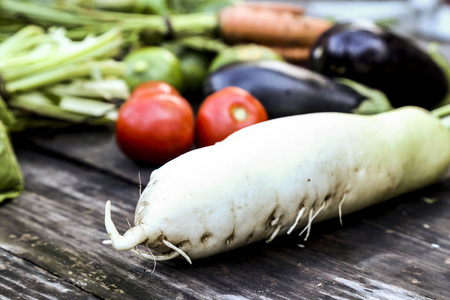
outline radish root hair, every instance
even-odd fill
[[[290,228],[287,233],[288,234],[289,234],[294,230],[302,216],[305,210],[305,209],[304,205],[297,215],[296,219],[294,223]]]
[[[137,247],[133,249],[131,249],[132,252],[137,254],[145,259],[149,259],[150,258],[153,262],[153,268],[151,272],[152,275],[155,272],[156,268],[156,259],[153,253],[149,247],[147,245],[146,247],[148,251],[149,251],[150,255],[146,255],[148,254],[142,252],[137,249]]]
[[[312,215],[314,210],[312,207],[309,212],[308,223],[300,233],[299,236],[301,236],[307,229],[309,232],[309,228],[311,224]]]
[[[345,193],[342,198],[342,199],[339,204],[338,211],[339,209],[339,218],[341,226],[343,226],[342,215],[342,206],[346,198],[347,194],[348,193]]]
[[[182,250],[166,240],[162,240],[162,241],[165,245],[184,257],[189,263],[190,264],[192,264],[192,262],[188,255]]]
[[[304,232],[306,229],[307,231],[304,241],[305,239],[305,242],[308,238],[310,233],[311,226],[313,221],[324,207],[325,207],[325,201],[320,208],[317,211],[313,216],[312,214],[313,212],[313,208],[311,208],[309,215],[308,223],[299,235],[300,237]]]
[[[130,250],[133,252],[138,254],[142,257],[147,258],[145,259],[150,259],[156,262],[157,261],[171,260],[181,255],[182,256],[190,263],[188,264],[192,264],[192,261],[186,253],[182,250],[166,240],[162,240],[163,243],[168,247],[173,250],[167,253],[154,254],[147,246],[148,251],[149,250],[150,254],[144,253],[138,250],[134,249]]]
[[[139,188],[139,197],[143,196],[142,195],[142,185],[141,176],[140,172],[138,172]]]
[[[162,240],[163,243],[168,247],[173,250],[167,253],[154,254],[150,249],[148,249],[151,255],[135,250],[132,252],[138,252],[142,257],[156,261],[170,260],[175,258],[181,255],[182,256],[190,263],[188,264],[192,264],[192,261],[188,255],[182,250],[166,240]]]
[[[270,243],[277,235],[279,232],[281,228],[281,225],[278,225],[275,229],[274,231],[269,238],[269,239],[266,240],[266,243]]]

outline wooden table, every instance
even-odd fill
[[[442,183],[403,196],[343,218],[343,227],[337,219],[315,224],[307,242],[295,234],[277,238],[270,245],[263,242],[194,262],[192,266],[183,260],[158,262],[154,271],[154,263],[129,252],[119,252],[101,242],[107,237],[104,226],[104,206],[107,199],[113,202],[113,217],[121,233],[128,229],[127,220],[132,220],[139,193],[139,180],[146,184],[152,169],[137,166],[122,155],[114,143],[112,132],[107,130],[72,130],[33,137],[15,137],[14,144],[26,181],[26,190],[19,198],[0,205],[0,299],[222,299],[227,300],[250,299],[450,299],[450,175]]]

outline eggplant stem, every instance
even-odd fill
[[[449,104],[436,108],[435,109],[431,111],[431,114],[441,119],[441,123],[448,129],[450,130],[450,104]]]

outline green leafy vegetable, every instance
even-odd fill
[[[8,108],[6,104],[2,98],[0,96],[0,122],[3,122],[4,126],[8,127],[6,128],[11,128],[16,122],[15,116],[14,115]]]
[[[0,203],[7,199],[11,199],[16,197],[20,195],[23,190],[24,186],[24,182],[22,173],[14,152],[9,138],[7,129],[0,120],[0,187]]]

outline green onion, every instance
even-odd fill
[[[24,94],[14,97],[9,102],[10,107],[33,113],[40,116],[52,118],[59,120],[68,121],[72,123],[93,123],[107,125],[112,125],[116,121],[117,113],[115,105],[111,103],[107,103],[86,98],[65,96],[58,99],[57,103],[53,98],[38,92],[34,92],[32,93]]]
[[[84,123],[100,125],[110,125],[114,123],[117,113],[117,105],[111,102],[116,97],[124,99],[128,94],[128,89],[122,79],[125,69],[125,63],[113,59],[121,49],[123,40],[120,30],[113,28],[98,36],[90,35],[79,41],[68,39],[65,28],[53,27],[46,31],[42,28],[34,25],[30,25],[23,28],[4,41],[0,45],[0,54],[7,58],[0,61],[1,89],[1,95],[8,98],[6,102],[0,101],[0,119],[12,132],[52,124],[49,119],[72,123]],[[112,88],[112,82],[119,88]]]
[[[124,40],[124,45],[135,45],[140,42],[140,36],[145,36],[147,40],[155,41],[169,35],[180,37],[198,35],[213,36],[218,26],[218,18],[217,14],[213,12],[207,13],[195,13],[171,15],[167,17],[159,15],[148,15],[136,13],[118,12],[105,11],[98,9],[86,9],[76,5],[67,2],[59,3],[53,5],[49,4],[45,5],[17,0],[2,0],[0,3],[0,12],[2,12],[4,18],[17,18],[17,16],[24,16],[29,20],[37,24],[45,27],[58,26],[64,26],[67,30],[67,36],[73,39],[81,39],[90,34],[100,35],[114,28],[118,28],[121,32]]]

